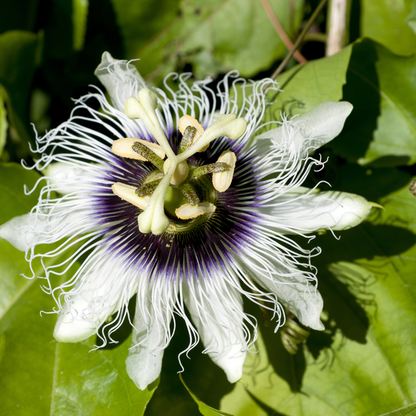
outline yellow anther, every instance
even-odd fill
[[[183,162],[178,163],[170,181],[171,185],[179,185],[187,179],[189,171],[189,169],[188,165],[186,161],[181,161]],[[169,159],[167,159],[164,164],[164,171],[165,175],[168,171],[171,163]]]
[[[230,151],[224,151],[219,157],[217,162],[223,162],[227,164],[230,168],[230,169],[224,172],[218,172],[212,174],[212,180],[214,188],[219,192],[224,192],[230,187],[233,177],[236,163],[237,159],[235,153]]]
[[[195,127],[197,131],[197,133],[194,140],[201,135],[204,131],[204,130],[200,123],[194,118],[188,115],[184,115],[179,119],[178,124],[179,129],[182,134],[184,134],[186,128],[189,126]]]
[[[194,144],[178,156],[178,161],[184,160],[202,149],[212,141],[219,137],[226,136],[233,140],[235,140],[242,136],[246,130],[247,124],[246,120],[242,118],[237,118],[236,114],[220,114],[215,122],[207,128]]]
[[[196,128],[196,134],[193,140],[192,144],[196,142],[199,137],[201,136],[204,131],[204,130],[200,123],[194,118],[188,115],[184,115],[179,119],[178,124],[179,129],[182,134],[184,134],[186,128],[190,126]],[[209,143],[208,145],[203,148],[198,152],[202,152],[207,150],[209,146]]]
[[[165,156],[165,152],[158,144],[149,142],[145,140],[140,139],[126,138],[123,139],[119,139],[114,141],[112,146],[112,150],[116,155],[127,158],[135,159],[137,160],[146,161],[146,159],[133,150],[132,147],[135,142],[139,142],[141,143],[150,149],[155,153],[163,160]]]
[[[136,188],[133,186],[127,185],[119,182],[112,185],[112,189],[113,193],[122,199],[138,207],[143,210],[147,208],[150,198],[149,196],[139,197],[135,192]]]
[[[204,128],[199,124],[198,120],[186,114],[180,118],[178,124],[179,130],[182,134],[184,133],[186,128],[190,126],[196,128],[196,133],[194,139],[192,143],[193,144],[195,143],[204,131]],[[197,151],[200,152],[204,152],[208,149],[209,145],[209,143],[202,149]]]
[[[191,219],[196,218],[202,215],[214,213],[217,207],[213,204],[208,202],[203,202],[197,205],[193,206],[189,204],[185,204],[175,210],[175,213],[178,218],[186,220],[187,219]]]

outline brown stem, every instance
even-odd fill
[[[260,0],[264,8],[269,19],[273,25],[277,33],[289,51],[293,48],[293,43],[285,31],[283,27],[280,23],[271,6],[268,0]],[[306,63],[307,59],[298,51],[296,50],[293,55],[296,60],[300,63]]]
[[[296,40],[295,43],[289,53],[276,70],[271,77],[274,81],[277,77],[283,70],[295,52],[299,47],[304,37],[308,31],[310,27],[317,17],[327,2],[327,0],[321,0],[321,1],[308,21],[301,33]]]

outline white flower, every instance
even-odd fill
[[[57,267],[45,266],[45,290],[56,299],[58,318],[53,337],[62,342],[78,342],[98,332],[101,326],[111,326],[109,336],[126,319],[130,319],[127,305],[133,295],[138,294],[133,326],[133,342],[127,362],[127,372],[141,390],[159,376],[164,350],[173,336],[175,315],[184,319],[189,333],[188,351],[201,340],[213,361],[224,370],[231,383],[240,379],[246,354],[256,338],[256,321],[243,311],[243,296],[269,309],[278,327],[284,324],[284,307],[296,315],[302,324],[317,330],[324,329],[320,319],[323,303],[317,288],[316,271],[310,263],[311,257],[319,253],[319,249],[304,250],[288,236],[294,233],[312,240],[311,233],[323,228],[342,230],[360,223],[371,211],[371,204],[359,196],[338,192],[322,192],[301,187],[309,171],[323,166],[323,162],[309,157],[310,153],[339,134],[352,107],[349,103],[326,102],[303,116],[282,122],[280,126],[257,136],[266,107],[264,85],[272,83],[272,90],[278,85],[270,80],[255,82],[238,79],[236,73],[229,73],[213,92],[208,86],[209,80],[196,82],[189,88],[187,74],[177,76],[179,88],[176,93],[165,84],[165,90],[147,88],[134,67],[105,53],[96,73],[110,95],[111,104],[99,90],[80,99],[70,119],[38,140],[36,151],[40,156],[33,167],[46,173],[39,201],[29,214],[14,218],[0,228],[0,235],[20,250],[26,251],[29,260],[57,257],[67,250],[76,251],[64,261],[67,271],[76,260],[87,257],[71,279],[58,287],[51,285]],[[58,243],[50,252],[37,253],[38,245]],[[91,100],[97,100],[102,109],[97,110],[87,104]],[[110,324],[105,321],[113,313],[116,319]]]

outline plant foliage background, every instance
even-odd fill
[[[357,193],[383,206],[385,210],[375,210],[367,221],[352,230],[337,233],[338,241],[329,233],[314,240],[324,251],[314,262],[319,269],[319,287],[324,299],[325,332],[313,332],[294,357],[283,348],[280,335],[265,325],[261,313],[249,304],[245,308],[259,319],[258,354],[248,354],[243,381],[231,386],[222,372],[197,347],[184,362],[185,371],[179,379],[177,355],[185,347],[186,331],[180,326],[165,355],[161,380],[142,393],[127,376],[124,363],[130,343],[128,325],[119,332],[119,345],[90,353],[95,338],[78,344],[57,344],[52,336],[56,315],[39,315],[53,308],[52,299],[40,290],[38,280],[25,280],[20,274],[29,272],[24,256],[5,241],[0,239],[0,416],[143,415],[192,415],[228,414],[246,416],[284,415],[335,416],[409,415],[416,411],[416,199],[407,189],[416,171],[416,2],[409,0],[348,0],[346,46],[338,54],[325,58],[325,42],[330,28],[329,5],[322,10],[300,48],[308,62],[299,66],[293,58],[279,78],[283,91],[268,110],[267,117],[275,120],[283,110],[291,114],[303,113],[324,100],[348,100],[355,106],[342,134],[319,152],[328,160],[325,170],[310,178],[311,184],[324,179],[338,190]],[[228,71],[237,69],[243,77],[269,77],[288,51],[277,34],[260,0],[60,0],[22,0],[1,5],[0,23],[0,224],[17,215],[27,213],[37,200],[37,195],[25,196],[24,185],[33,186],[40,175],[22,168],[19,160],[32,161],[29,143],[34,143],[34,125],[39,134],[67,119],[74,104],[71,100],[87,92],[90,84],[99,84],[92,73],[106,50],[119,59],[142,59],[134,63],[148,82],[159,86],[170,71],[192,71],[198,80],[210,75],[215,80]],[[273,10],[290,38],[295,39],[318,4],[316,0],[269,0]]]

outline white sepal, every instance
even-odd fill
[[[224,371],[230,383],[236,383],[242,376],[242,371],[247,352],[247,345],[243,330],[243,319],[244,315],[241,295],[233,288],[218,285],[202,279],[198,282],[189,282],[188,286],[184,287],[184,300],[196,328],[201,337],[206,352],[212,360],[216,364]]]
[[[102,56],[101,62],[94,72],[106,89],[110,96],[113,106],[120,111],[124,112],[124,104],[129,97],[136,94],[145,84],[144,80],[138,72],[134,65],[124,61],[114,59],[109,52],[104,52]]]
[[[364,198],[358,195],[344,192],[328,191],[311,193],[303,187],[302,192],[289,192],[279,198],[276,203],[272,208],[261,210],[268,215],[272,227],[274,223],[278,227],[287,231],[289,227],[295,232],[312,232],[323,228],[335,230],[345,230],[360,224],[369,214],[373,205]]]
[[[47,219],[35,218],[34,214],[25,214],[13,218],[4,224],[0,226],[0,237],[6,240],[17,249],[21,251],[26,251],[36,244],[36,240],[39,234],[49,229],[49,225]]]
[[[119,271],[124,262],[123,257],[117,256],[117,253],[109,255],[104,248],[100,247],[93,252],[90,258],[81,267],[71,280],[59,288],[65,292],[64,299],[54,331],[54,338],[59,342],[78,342],[88,338],[95,333],[108,317],[119,311],[114,321],[120,320],[120,312],[123,316],[121,308],[128,304],[129,300],[137,291],[137,280],[132,279],[128,269],[121,276]],[[68,290],[72,283],[75,286]]]
[[[255,252],[250,253],[243,261],[241,256],[235,257],[241,267],[251,279],[268,291],[277,296],[278,300],[297,317],[302,324],[316,330],[324,330],[320,317],[323,307],[323,300],[318,290],[310,283],[311,277],[299,270],[295,264],[290,264],[284,254],[279,252],[271,253],[262,250],[261,256]]]
[[[157,290],[152,293],[148,293],[150,289],[147,285],[142,282],[137,296],[136,309],[133,325],[132,345],[129,351],[129,355],[126,361],[126,367],[128,375],[134,382],[139,389],[144,390],[159,377],[161,370],[164,350],[167,345],[170,322],[173,314],[173,304],[172,300],[176,291],[173,285],[167,288],[162,288],[162,293]],[[165,286],[170,284],[167,282],[163,282]],[[168,295],[168,300],[166,297],[166,292]]]
[[[285,120],[282,126],[263,133],[255,138],[256,141],[267,138],[272,140],[277,145],[287,146],[290,142],[295,147],[296,151],[302,154],[304,150],[309,153],[324,145],[339,135],[342,130],[346,119],[352,111],[353,107],[349,102],[335,102],[329,101],[320,104],[308,112],[291,120]]]
[[[42,171],[54,186],[54,190],[64,195],[79,190],[81,182],[93,181],[95,175],[94,168],[99,165],[91,165],[91,169],[87,169],[79,166],[70,165],[62,162],[56,162],[50,164]]]

